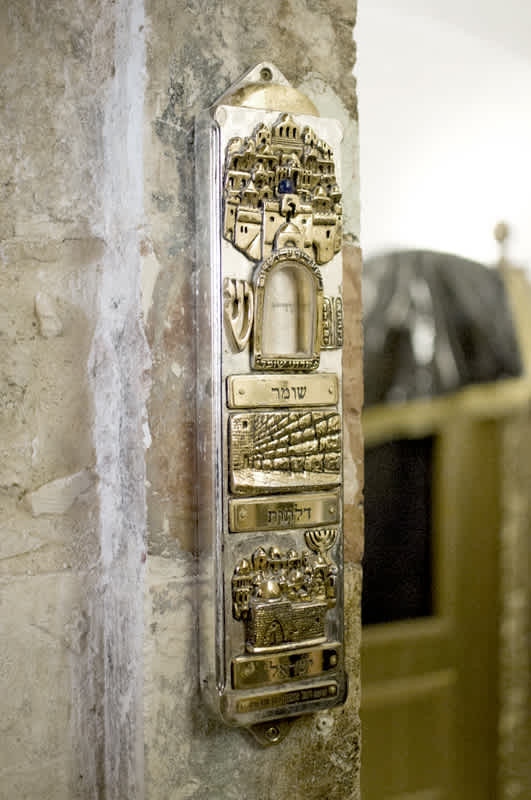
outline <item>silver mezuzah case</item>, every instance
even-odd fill
[[[209,705],[230,725],[248,727],[267,745],[281,740],[287,729],[286,719],[339,705],[346,697],[343,637],[343,487],[341,347],[343,343],[341,129],[337,120],[321,118],[310,100],[294,90],[273,64],[259,64],[230,89],[217,105],[202,114],[196,125],[198,252],[197,314],[198,458],[199,480],[198,501],[201,685]]]

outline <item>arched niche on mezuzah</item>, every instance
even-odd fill
[[[300,249],[288,247],[275,252],[258,267],[255,277],[255,318],[252,365],[255,370],[309,372],[319,367],[323,298],[323,285],[321,273],[312,258]]]

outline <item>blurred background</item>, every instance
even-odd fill
[[[363,800],[527,800],[531,799],[530,678],[531,391],[531,102],[531,4],[522,0],[445,0],[400,0],[393,2],[360,2],[357,32],[362,196],[362,246],[364,251],[366,546],[364,565],[362,681],[363,762]]]
[[[359,3],[357,80],[359,89],[363,244],[366,256],[385,249],[419,248],[441,250],[491,264],[496,258],[495,244],[489,232],[500,217],[510,221],[512,230],[511,254],[516,262],[531,267],[531,101],[531,4],[526,0],[388,0],[363,0]]]

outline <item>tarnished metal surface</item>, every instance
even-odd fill
[[[343,638],[342,398],[341,391],[343,328],[342,280],[341,129],[338,122],[279,107],[275,110],[219,105],[197,122],[198,194],[201,219],[198,240],[200,269],[197,302],[199,334],[198,356],[201,573],[204,590],[201,632],[202,682],[209,703],[228,724],[250,726],[335,706],[346,696]],[[266,745],[282,740],[267,727],[260,736]],[[276,692],[263,692],[268,685],[279,686]]]
[[[237,711],[241,713],[246,713],[254,711],[260,711],[286,707],[311,701],[335,698],[338,692],[338,687],[336,683],[328,683],[297,690],[292,690],[268,694],[258,694],[251,697],[242,698],[237,701]]]
[[[290,489],[300,491],[337,485],[340,481],[341,465],[341,417],[336,411],[293,410],[270,412],[253,412],[231,415],[229,419],[229,432],[230,486],[235,494],[268,493]]]
[[[258,656],[243,656],[235,658],[232,665],[232,683],[234,689],[241,689],[265,686],[291,681],[296,681],[313,676],[321,676],[325,673],[336,668],[339,660],[340,644],[334,646],[324,646],[281,654]]]
[[[231,499],[229,503],[229,519],[230,531],[234,533],[275,530],[290,530],[294,528],[306,528],[310,526],[335,524],[339,522],[340,514],[339,491],[317,494],[278,495],[273,498]]]
[[[230,376],[227,381],[228,406],[232,409],[241,408],[275,407],[320,406],[337,405],[339,397],[338,375],[319,373],[318,374],[289,376],[290,375],[246,375]]]

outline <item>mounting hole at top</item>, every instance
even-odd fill
[[[271,81],[273,76],[271,69],[269,67],[265,67],[261,69],[260,73],[260,77],[262,81]]]

